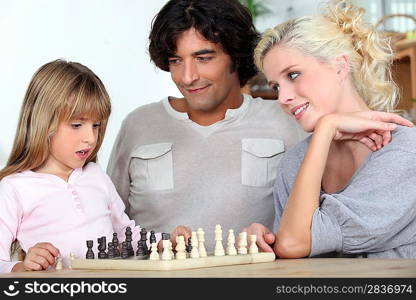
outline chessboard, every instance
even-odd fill
[[[142,228],[140,232],[140,239],[137,243],[137,252],[133,251],[132,242],[132,232],[130,227],[126,227],[125,240],[121,244],[121,252],[120,249],[120,244],[116,233],[113,234],[112,242],[108,242],[108,250],[107,252],[106,240],[105,236],[98,238],[98,255],[96,257],[93,251],[93,240],[86,241],[87,249],[85,259],[81,259],[71,255],[70,264],[70,269],[131,270],[179,270],[255,263],[270,262],[275,260],[275,254],[268,252],[259,252],[256,243],[256,235],[249,235],[250,245],[248,243],[247,236],[247,232],[243,232],[239,233],[238,250],[235,246],[235,238],[233,229],[229,230],[226,250],[222,244],[222,231],[221,227],[218,223],[215,227],[215,251],[211,254],[207,254],[204,243],[205,241],[203,228],[198,228],[198,232],[192,232],[192,236],[188,240],[188,245],[185,244],[184,236],[176,236],[176,249],[173,251],[169,233],[162,233],[163,254],[159,252],[154,231],[150,232],[150,249],[148,248],[146,228]]]
[[[205,257],[180,259],[166,260],[140,260],[133,257],[126,259],[116,258],[118,259],[71,259],[71,269],[78,269],[113,270],[141,270],[145,271],[158,270],[179,270],[200,268],[246,264],[270,262],[275,260],[275,254],[268,252],[258,252],[260,253],[248,254],[227,255],[221,256],[208,255]]]

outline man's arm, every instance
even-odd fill
[[[130,212],[129,211],[129,205],[128,198],[130,191],[130,178],[129,171],[130,155],[130,151],[128,146],[127,137],[129,136],[128,129],[128,125],[125,119],[122,124],[114,144],[107,168],[107,173],[110,177],[115,186],[117,191],[124,203],[126,207],[126,213]]]

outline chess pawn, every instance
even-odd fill
[[[128,249],[127,248],[127,243],[128,242],[124,241],[122,243],[121,257],[122,259],[126,259],[130,256],[129,253]]]
[[[191,235],[191,239],[192,247],[198,249],[198,243],[197,232],[193,231],[192,231]]]
[[[258,248],[256,244],[256,240],[257,236],[255,235],[250,235],[249,237],[250,239],[249,254],[254,254],[258,253]]]
[[[196,234],[196,232],[192,232],[191,245],[192,249],[191,250],[190,257],[193,258],[198,258],[200,257],[198,249],[198,240]]]
[[[74,259],[76,258],[74,253],[72,252],[70,252],[70,262],[68,268],[71,269],[72,269],[72,264]]]
[[[111,241],[110,243],[109,241],[108,246],[107,258],[112,259],[115,257],[115,252],[114,245]]]
[[[218,223],[215,227],[215,244],[214,255],[217,256],[221,256],[225,255],[224,249],[222,243],[222,230],[220,225]]]
[[[227,255],[234,256],[232,255],[237,255],[237,251],[235,247],[235,238],[233,229],[229,229],[229,232],[227,240],[227,247],[226,252],[227,250]]]
[[[60,256],[59,255],[56,259],[56,264],[55,269],[58,270],[62,270],[63,268],[62,257]]]
[[[186,246],[186,252],[190,254],[192,250],[192,239],[190,236],[188,239],[188,244]]]
[[[160,259],[157,247],[157,243],[155,242],[154,241],[151,245],[151,249],[150,260],[158,260]]]
[[[136,259],[138,259],[142,260],[147,258],[147,244],[145,249],[144,245],[142,245],[146,243],[145,242],[141,240],[139,242],[138,240],[138,245],[136,253]]]
[[[93,240],[87,240],[86,243],[88,249],[86,255],[86,259],[94,259],[95,256],[93,250],[92,251],[93,245]]]
[[[119,245],[119,241],[117,235],[117,233],[113,233],[112,244],[113,242],[114,250],[114,257],[120,257]]]
[[[169,240],[169,246],[168,247],[172,257],[174,257],[174,254],[172,242]]]
[[[246,249],[247,243],[247,232],[243,232],[239,233],[239,243],[238,254],[244,255],[247,254],[247,247]]]
[[[204,244],[205,240],[204,235],[205,234],[202,228],[198,228],[197,232],[198,242],[198,248],[199,256],[202,257],[206,257],[207,255],[207,253]]]
[[[168,240],[162,240],[163,251],[162,254],[162,260],[172,260],[172,254],[170,249],[170,241]]]
[[[177,239],[177,244],[175,248],[176,252],[176,259],[180,260],[182,259],[186,259],[186,254],[185,250],[186,248],[185,243],[184,236],[178,236]]]

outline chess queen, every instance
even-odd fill
[[[78,257],[85,257],[85,241],[105,237],[110,240],[115,231],[121,238],[125,228],[132,227],[133,246],[140,237],[140,227],[124,213],[125,207],[108,176],[104,173],[96,162],[98,152],[102,143],[111,109],[109,96],[99,77],[85,66],[75,62],[56,60],[43,65],[33,76],[24,98],[13,147],[6,166],[0,172],[0,272],[39,270],[46,269],[55,263],[55,259],[59,256],[64,258],[64,265],[71,252]],[[22,261],[10,261],[12,243],[18,241],[26,255]],[[173,240],[184,227],[178,227],[171,236]],[[156,234],[159,241],[161,234]]]

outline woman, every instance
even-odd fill
[[[282,109],[294,117],[304,130],[313,133],[308,138],[287,152],[280,165],[278,177],[274,189],[276,214],[275,235],[261,224],[253,224],[245,229],[251,234],[256,234],[259,247],[265,251],[274,251],[280,258],[298,258],[308,256],[349,256],[395,258],[416,258],[416,131],[412,123],[392,113],[397,97],[397,88],[392,79],[390,70],[393,54],[388,42],[381,38],[373,28],[363,23],[363,10],[344,1],[329,3],[326,11],[315,17],[304,17],[289,21],[266,31],[255,51],[256,64],[264,73],[271,87],[278,92],[278,99]]]

